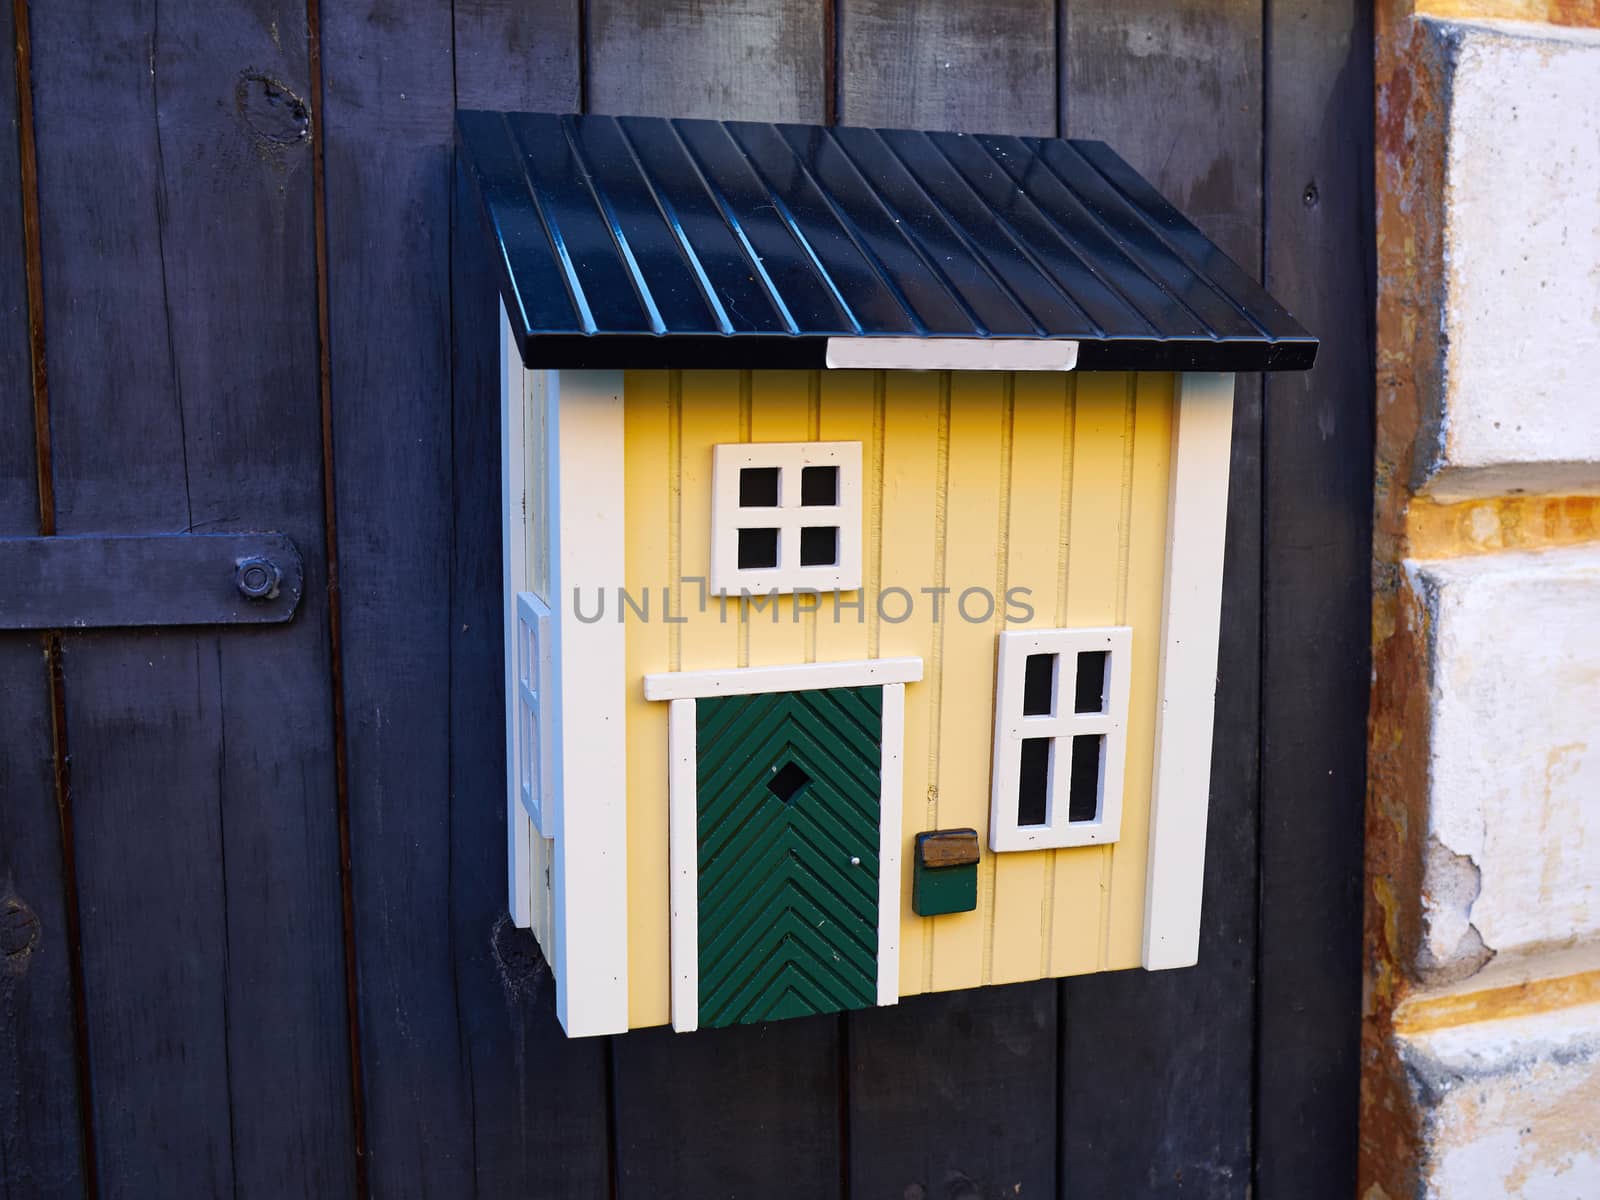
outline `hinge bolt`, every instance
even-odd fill
[[[276,597],[281,579],[281,572],[272,560],[262,557],[249,557],[238,561],[236,572],[236,585],[241,595],[252,600],[270,599]]]

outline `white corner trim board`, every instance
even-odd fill
[[[825,353],[826,367],[836,369],[1051,371],[1072,371],[1077,365],[1078,341],[1050,339],[875,337],[829,337]]]
[[[668,699],[669,795],[670,1020],[674,1032],[691,1032],[698,1028],[699,979],[698,974],[698,807],[696,693],[651,698]],[[857,677],[844,683],[808,683],[812,687],[883,685],[880,746],[879,885],[877,971],[877,1005],[898,1004],[905,697],[904,682],[887,682],[881,677],[861,677],[866,662],[744,669],[738,674],[802,671],[807,666],[851,667]],[[702,696],[749,694],[760,691],[806,690],[782,685],[697,693]],[[920,679],[920,659],[876,660],[899,665],[894,674],[908,675],[905,663],[916,663],[915,678]],[[708,676],[732,672],[697,672],[684,674]],[[803,675],[809,682],[821,678],[813,671]]]
[[[1186,373],[1178,376],[1169,495],[1164,586],[1142,965],[1151,970],[1193,966],[1198,953],[1219,634],[1234,383],[1232,374]]]
[[[923,666],[921,657],[905,657],[647,674],[644,678],[644,695],[647,700],[662,701],[692,698],[916,682],[922,679]]]
[[[622,371],[566,370],[550,373],[548,488],[553,521],[552,586],[556,624],[554,664],[560,719],[552,903],[557,945],[557,1013],[569,1037],[625,1032],[628,1028],[626,809],[626,678],[624,625],[610,622],[583,623],[571,618],[569,598],[579,590],[620,588],[625,578],[625,491],[623,375]]]

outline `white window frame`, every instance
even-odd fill
[[[515,738],[516,767],[515,778],[521,805],[541,837],[548,839],[553,837],[555,823],[553,810],[557,802],[554,787],[554,695],[550,608],[532,592],[517,593],[516,697]]]
[[[862,451],[860,442],[721,443],[713,447],[713,481],[710,590],[719,595],[854,591],[860,588],[862,575]],[[738,550],[740,529],[773,528],[778,530],[778,562],[774,567],[740,569]],[[800,560],[800,530],[807,526],[836,526],[838,530],[837,563],[802,567]],[[746,508],[740,505],[740,471],[750,468],[779,470],[778,505]],[[835,505],[801,505],[801,470],[812,465],[838,468],[838,488]]]
[[[999,634],[989,846],[995,853],[1114,843],[1120,835],[1130,690],[1132,630],[1128,626],[1090,628],[1006,631]],[[1018,812],[1023,739],[1046,738],[1053,742],[1045,821],[1038,825],[1019,825]],[[1096,735],[1103,737],[1095,820],[1069,820],[1072,738]],[[1095,713],[1072,712],[1078,655],[1096,652],[1106,653],[1102,711]],[[1050,715],[1023,715],[1027,659],[1035,654],[1056,656]]]
[[[644,679],[645,699],[669,703],[669,824],[671,1023],[677,1033],[698,1029],[698,855],[697,700],[701,698],[842,687],[883,686],[880,750],[880,811],[877,1005],[898,1004],[905,707],[905,685],[922,679],[922,660],[916,656],[899,658],[651,674]]]

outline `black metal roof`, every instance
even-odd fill
[[[1282,370],[1310,368],[1318,343],[1290,315],[1105,144],[1091,141],[743,122],[461,111],[457,145],[498,251],[503,296],[525,363],[551,367],[817,367],[829,337],[1074,339],[1080,369]]]

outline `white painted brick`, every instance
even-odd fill
[[[1600,549],[1590,547],[1406,564],[1431,626],[1428,831],[1424,881],[1424,938],[1419,972],[1432,984],[1447,984],[1478,970],[1493,956],[1498,969],[1511,969],[1519,957],[1575,946],[1600,934]]]
[[[1423,1157],[1419,1195],[1427,1200],[1580,1200],[1600,1194],[1600,1005],[1581,1005],[1527,1016],[1479,1022],[1399,1038],[1398,1045],[1422,1124]]]
[[[1507,22],[1475,24],[1440,22],[1436,31],[1450,44],[1446,161],[1444,307],[1444,392],[1432,491],[1444,499],[1513,491],[1600,491],[1600,405],[1593,392],[1600,375],[1600,31]]]

